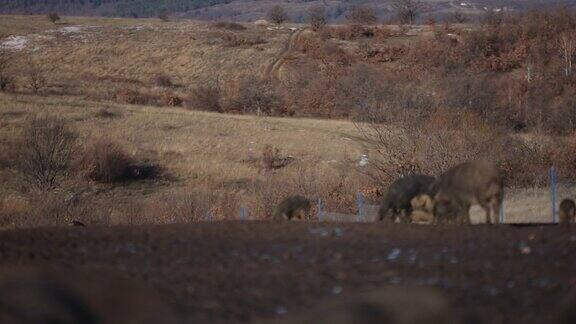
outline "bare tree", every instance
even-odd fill
[[[454,23],[460,23],[458,24],[466,23],[468,20],[467,16],[461,11],[459,10],[457,10],[450,15],[450,20]]]
[[[267,15],[268,19],[274,23],[279,25],[287,21],[288,20],[288,16],[283,6],[279,5],[274,5],[276,6],[271,7],[268,12]]]
[[[423,3],[418,0],[394,0],[392,3],[392,7],[396,13],[397,16],[401,23],[406,24],[413,24],[416,19],[420,13],[423,7]]]
[[[53,12],[47,15],[47,17],[49,20],[51,22],[55,24],[61,19],[59,15],[57,13]]]
[[[559,40],[559,44],[560,54],[563,60],[564,64],[565,76],[570,76],[572,72],[572,65],[574,56],[576,53],[576,45],[574,39],[574,35],[566,32],[561,34]]]
[[[159,19],[164,22],[168,22],[169,20],[169,15],[167,10],[165,9],[163,9],[159,12],[158,17]]]
[[[375,12],[373,8],[369,7],[359,6],[353,6],[347,11],[346,17],[347,21],[352,24],[367,25],[372,25],[376,23],[378,19]]]
[[[22,174],[27,183],[38,189],[53,189],[58,183],[62,176],[66,174],[69,170],[72,160],[77,149],[77,134],[70,129],[62,120],[50,117],[36,117],[29,120],[24,129],[16,154],[16,167]]]
[[[14,85],[14,81],[13,78],[8,75],[7,69],[9,60],[7,51],[0,49],[0,92],[7,91],[11,88],[10,87]]]
[[[312,29],[316,31],[322,29],[327,23],[327,15],[324,7],[322,6],[317,5],[310,7],[308,11],[308,22],[309,22]]]
[[[42,72],[40,68],[33,62],[29,62],[26,71],[27,87],[34,93],[40,93],[46,86],[47,81]]]

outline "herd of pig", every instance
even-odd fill
[[[391,184],[381,204],[379,211],[379,220],[386,222],[449,224],[471,224],[470,210],[473,205],[478,205],[486,212],[486,222],[491,225],[500,223],[499,213],[504,196],[504,183],[502,173],[494,163],[484,160],[478,160],[460,164],[450,169],[436,178],[428,175],[416,174],[402,177]],[[277,207],[274,213],[274,218],[292,220],[310,218],[311,204],[309,200],[301,196],[292,196],[282,201]],[[572,199],[565,199],[561,202],[558,214],[560,223],[564,224],[575,223],[576,205]]]

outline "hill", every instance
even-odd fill
[[[392,0],[386,1],[365,0],[361,1],[345,0],[295,0],[289,1],[255,0],[166,0],[162,1],[148,0],[53,0],[49,1],[39,0],[0,0],[0,13],[21,14],[44,14],[55,12],[64,15],[103,16],[130,17],[138,18],[155,17],[165,11],[175,17],[184,17],[205,20],[215,20],[254,21],[265,16],[269,8],[280,3],[284,6],[291,21],[296,22],[305,22],[308,8],[314,5],[320,5],[326,8],[330,22],[338,22],[344,20],[346,12],[349,8],[360,4],[374,8],[380,20],[385,21],[395,18],[394,11],[391,5]],[[448,17],[456,11],[473,17],[493,11],[522,11],[534,9],[554,8],[560,6],[574,6],[574,0],[554,0],[550,1],[534,0],[521,1],[507,0],[480,0],[470,1],[436,0],[423,0],[420,22],[430,18],[442,19]]]

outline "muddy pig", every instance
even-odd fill
[[[304,220],[310,218],[311,202],[306,198],[302,196],[297,195],[288,197],[281,201],[275,210],[273,215],[273,219],[278,220]]]
[[[575,222],[576,210],[576,206],[575,202],[571,199],[564,199],[560,204],[558,213],[559,217],[559,223],[563,225],[567,225]]]
[[[399,214],[401,222],[410,222],[409,217],[412,210],[411,200],[415,197],[423,193],[427,193],[430,187],[434,182],[436,178],[426,175],[416,174],[403,177],[392,183],[379,209],[379,220],[383,221],[384,220],[394,222]]]
[[[503,186],[503,179],[500,171],[497,166],[488,161],[482,160],[463,163],[452,168],[439,177],[435,185],[436,189],[436,193],[433,200],[434,202],[433,214],[435,223],[444,222],[470,223],[470,209],[473,204],[478,204],[485,210],[487,224],[498,223],[499,210],[502,203],[504,191]]]

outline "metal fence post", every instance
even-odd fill
[[[321,198],[318,198],[317,203],[317,217],[319,222],[323,221],[322,220],[323,214],[323,207]]]
[[[240,207],[239,216],[240,220],[246,220],[247,217],[246,208],[242,207]]]
[[[499,215],[499,223],[502,224],[504,223],[504,200],[503,198],[500,204]]]
[[[364,198],[362,194],[362,193],[359,192],[357,195],[357,201],[358,211],[357,220],[358,222],[362,222],[364,219],[365,213],[364,202]]]
[[[552,222],[556,224],[556,194],[557,196],[556,188],[557,180],[556,171],[554,167],[555,166],[552,166],[549,171],[550,182],[551,190],[551,202]]]

